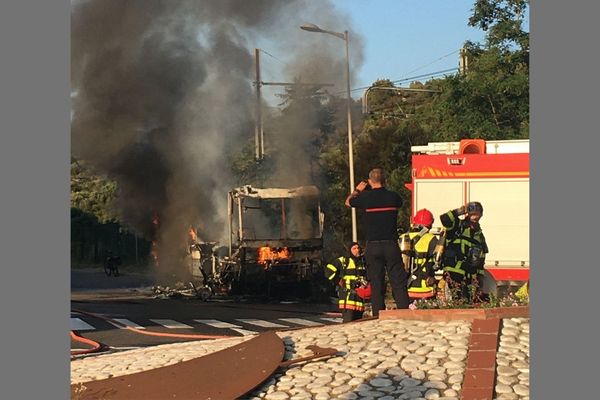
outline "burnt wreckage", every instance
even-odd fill
[[[219,247],[216,242],[203,242],[195,240],[191,247],[192,273],[214,292],[228,293],[230,292],[271,294],[273,288],[284,287],[288,294],[292,294],[289,290],[297,294],[308,295],[323,285],[323,233],[324,215],[321,211],[318,188],[314,186],[303,186],[292,188],[257,188],[247,185],[231,190],[228,194],[228,227],[229,232],[228,245]]]

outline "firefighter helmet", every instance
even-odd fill
[[[474,212],[478,212],[479,214],[483,215],[483,208],[481,203],[479,202],[469,202],[467,205],[467,213],[469,214]]]
[[[367,300],[371,298],[371,287],[370,283],[365,287],[360,287],[356,288],[356,292],[362,299]]]
[[[429,210],[425,209],[420,209],[415,215],[413,219],[413,224],[416,225],[420,225],[425,226],[430,228],[433,224],[434,220],[434,216],[433,215]]]

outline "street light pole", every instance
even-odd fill
[[[306,24],[300,27],[301,29],[312,32],[327,33],[342,39],[345,41],[346,65],[347,102],[347,122],[349,171],[350,189],[351,193],[355,187],[354,170],[353,149],[352,131],[351,110],[352,97],[351,99],[350,80],[349,42],[348,30],[346,30],[342,33],[324,30],[313,24]],[[352,241],[357,242],[357,226],[356,209],[351,207],[352,235]]]
[[[348,141],[349,165],[350,193],[354,190],[355,186],[354,171],[353,148],[351,112],[351,105],[350,76],[349,49],[349,40],[347,29],[344,33],[344,37],[346,48],[346,64],[347,98],[347,121]],[[352,231],[352,241],[357,242],[357,226],[356,209],[352,207],[351,209]]]

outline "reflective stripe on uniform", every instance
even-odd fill
[[[427,285],[426,280],[427,279],[420,279],[421,286],[412,286],[408,288],[409,293],[410,292],[418,292],[420,293],[433,291],[435,287],[429,286]]]
[[[396,207],[382,207],[380,208],[371,208],[365,209],[365,212],[376,212],[391,211],[395,211],[399,209]]]
[[[347,300],[339,300],[339,308],[342,309],[346,309],[358,311],[364,311],[364,303],[355,301]]]
[[[450,219],[451,223],[450,227],[446,227],[450,230],[452,230],[455,228],[456,222],[456,218],[453,211],[450,211],[446,213],[446,216]]]
[[[462,265],[462,261],[459,261],[456,265],[455,267],[450,266],[446,266],[444,267],[444,271],[457,273],[463,275],[465,275],[465,271],[461,268],[459,267]]]
[[[332,280],[334,278],[337,271],[337,269],[334,265],[330,264],[327,264],[326,268],[332,271],[332,274],[326,278],[329,280]]]
[[[411,292],[410,289],[408,293],[410,298],[429,298],[434,296],[435,294],[433,290],[426,292]]]
[[[416,292],[420,293],[433,291],[433,287],[426,286],[422,286],[420,287],[409,287],[408,290],[410,292]]]

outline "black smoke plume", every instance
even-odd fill
[[[300,75],[305,80],[336,83],[337,88],[344,88],[344,54],[339,39],[300,31],[299,26],[307,22],[321,24],[332,30],[350,29],[347,18],[337,12],[329,1],[274,0],[83,0],[73,2],[71,14],[72,136],[72,152],[75,157],[87,160],[100,172],[117,181],[119,188],[118,208],[121,218],[139,234],[158,241],[161,267],[167,275],[178,269],[189,225],[199,226],[202,239],[223,240],[226,227],[226,193],[235,183],[229,171],[228,155],[254,137],[254,48],[268,42],[271,51],[285,53],[288,64],[282,67],[281,76],[289,81]],[[360,57],[358,40],[353,61],[357,68]],[[155,214],[161,223],[158,233],[152,222]]]

